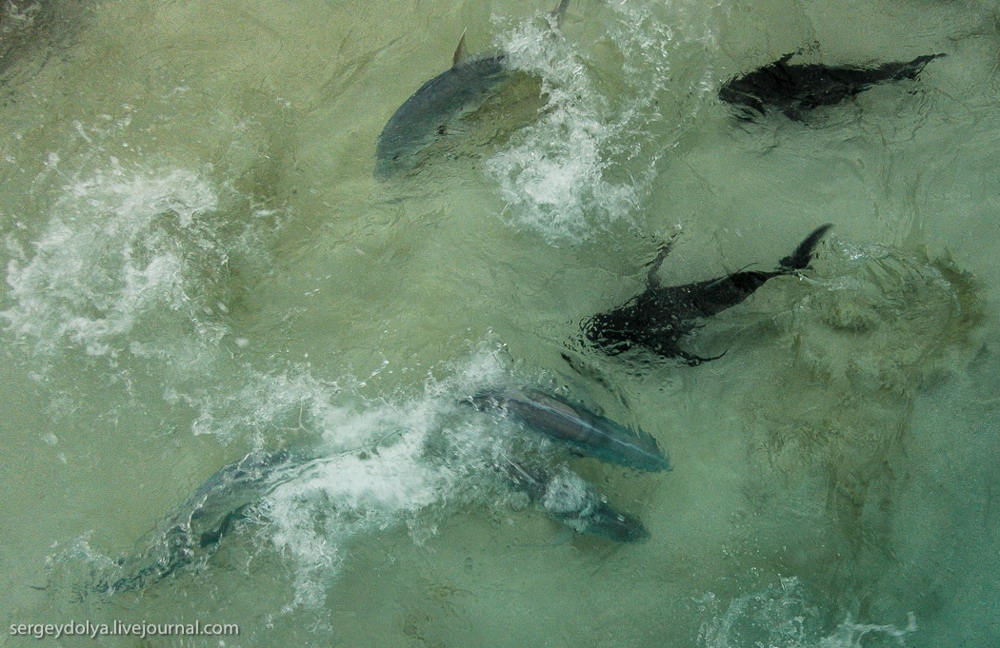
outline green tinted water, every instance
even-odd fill
[[[21,646],[10,623],[237,622],[242,632],[224,645],[759,646],[991,645],[998,637],[1000,518],[996,507],[1000,354],[996,199],[1000,23],[990,3],[769,2],[575,2],[558,37],[548,30],[544,6],[528,3],[44,3],[5,6],[0,221],[3,236],[2,475],[0,641]],[[483,447],[521,431],[455,404],[484,386],[511,383],[553,390],[653,434],[672,457],[672,473],[645,474],[536,448],[553,466],[568,465],[648,526],[650,540],[629,546],[572,534],[504,488],[482,463]],[[726,356],[696,369],[657,360],[600,356],[580,344],[580,321],[643,290],[647,263],[665,239],[678,236],[661,274],[667,285],[707,279],[747,266],[768,270],[817,225],[835,223],[806,278],[778,278],[682,343],[695,353]],[[158,524],[219,468],[253,449],[319,447],[328,459],[314,474],[269,493],[256,523],[240,527],[207,562],[138,592],[102,597],[86,587],[118,557],[143,552]],[[809,60],[858,63],[944,52],[916,82],[878,87],[801,125],[779,116],[746,125],[713,97],[723,80],[817,42]],[[447,64],[464,28],[470,51],[504,50],[525,76],[426,153],[415,174],[380,184],[372,178],[376,137],[397,106]],[[99,645],[222,645],[217,637],[117,638]]]

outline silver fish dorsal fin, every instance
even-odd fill
[[[464,30],[453,56],[453,68],[458,67],[462,64],[467,61],[469,57],[466,51],[465,44],[465,40],[466,30]]]

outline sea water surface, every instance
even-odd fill
[[[10,628],[19,623],[236,623],[239,636],[102,637],[101,646],[677,646],[732,647],[986,646],[1000,644],[1000,289],[1000,9],[980,0],[574,0],[557,33],[539,2],[25,0],[5,3],[0,14],[0,268],[0,476],[0,645],[36,645]],[[772,280],[746,302],[708,322],[681,345],[717,359],[696,368],[640,354],[606,357],[582,343],[580,322],[644,289],[647,267],[666,240],[675,243],[660,272],[665,285],[699,281],[749,266],[768,271],[810,231],[834,223],[809,271]],[[268,492],[213,555],[141,590],[106,595],[92,586],[122,558],[143,553],[166,519],[217,470],[250,452],[306,447],[321,460]],[[463,30],[470,52],[506,52],[516,80],[422,154],[414,170],[380,183],[373,176],[376,140],[387,119],[422,83],[447,68]],[[799,50],[807,61],[833,64],[901,61],[940,52],[917,81],[883,85],[798,123],[778,114],[743,123],[715,95],[725,80]],[[673,472],[645,473],[568,455],[512,423],[461,404],[480,390],[505,386],[540,388],[653,435],[672,458]],[[569,531],[498,479],[490,460],[513,445],[556,470],[574,470],[650,530],[646,541],[624,545]]]

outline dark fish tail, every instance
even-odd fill
[[[923,70],[928,63],[936,58],[945,57],[945,53],[937,53],[939,54],[925,55],[917,57],[911,61],[899,65],[899,69],[890,77],[894,80],[915,79]]]
[[[802,241],[791,255],[782,259],[779,263],[779,268],[784,271],[790,272],[807,268],[812,258],[815,247],[828,230],[832,228],[832,224],[825,224],[815,230]]]

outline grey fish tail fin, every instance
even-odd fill
[[[828,223],[818,228],[811,233],[798,245],[793,254],[782,259],[779,263],[779,269],[788,272],[805,269],[810,264],[815,247],[825,234],[833,225]]]
[[[661,455],[662,462],[658,470],[667,471],[672,471],[673,467],[667,454],[662,452],[656,438],[649,433],[645,431],[640,427],[630,427],[628,428],[635,437],[648,448],[655,450]]]

